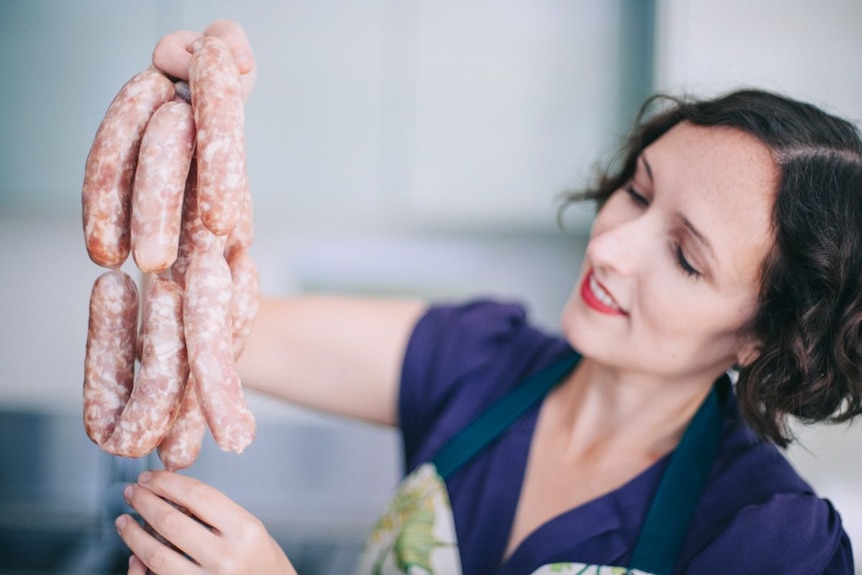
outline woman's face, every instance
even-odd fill
[[[563,331],[569,342],[585,356],[619,371],[658,375],[664,378],[715,378],[753,349],[743,329],[756,311],[761,265],[772,243],[771,216],[777,176],[768,149],[753,137],[732,128],[696,126],[685,122],[674,127],[641,153],[633,180],[610,196],[594,221],[580,278],[563,313]]]

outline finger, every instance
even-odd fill
[[[253,70],[255,63],[251,46],[244,29],[236,22],[229,20],[218,20],[209,25],[204,32],[205,35],[216,36],[220,38],[227,46],[233,56],[241,75],[249,74]]]
[[[168,76],[187,81],[189,77],[188,71],[191,58],[191,44],[202,34],[198,32],[184,30],[171,33],[160,39],[153,51],[152,60],[155,67]]]
[[[129,485],[124,492],[127,501],[140,515],[147,525],[166,541],[169,546],[173,546],[193,558],[199,559],[206,556],[219,546],[216,536],[210,530],[169,503],[145,488],[137,485]]]
[[[148,533],[130,516],[125,514],[118,517],[115,524],[119,535],[140,563],[155,573],[170,573],[176,575],[203,575],[202,569],[179,553],[164,545]],[[139,575],[141,571],[139,567],[130,561],[129,574]]]
[[[239,534],[248,520],[253,518],[250,513],[218,490],[193,478],[164,470],[155,470],[142,473],[139,477],[139,483],[158,496],[163,497],[183,507],[196,518],[213,528],[218,532],[231,536]]]
[[[226,44],[232,55],[239,71],[244,101],[248,101],[250,95],[255,85],[257,76],[257,70],[252,48],[244,29],[236,22],[229,20],[217,20],[207,27],[203,34],[219,37]]]
[[[142,561],[140,561],[134,554],[129,557],[129,567],[127,575],[147,575],[147,568]]]

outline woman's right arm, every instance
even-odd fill
[[[327,296],[304,297],[262,300],[255,324],[238,364],[241,380],[248,387],[302,406],[388,425],[397,424],[397,399],[402,361],[412,329],[427,306],[423,301],[410,299],[399,300]]]

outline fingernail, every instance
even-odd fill
[[[142,484],[145,484],[149,482],[153,474],[149,471],[144,471],[138,475],[138,482]]]
[[[248,53],[244,52],[243,53],[237,54],[235,58],[235,62],[238,68],[241,73],[245,73],[249,71],[253,66],[253,62],[251,57]]]
[[[123,492],[123,496],[126,503],[130,503],[130,500],[132,496],[133,491],[134,487],[131,483],[124,488]]]
[[[121,515],[116,518],[115,523],[116,530],[120,533],[127,523],[128,519],[126,515]]]

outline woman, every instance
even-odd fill
[[[264,302],[239,367],[245,385],[288,401],[373,422],[399,426],[404,438],[408,476],[369,540],[358,573],[579,573],[588,565],[624,567],[652,573],[853,573],[852,551],[837,512],[798,477],[776,447],[789,443],[788,416],[810,421],[847,421],[862,411],[862,361],[858,327],[862,316],[862,143],[855,128],[812,107],[763,92],[748,91],[705,102],[671,102],[643,120],[628,141],[620,165],[608,171],[593,190],[570,197],[600,202],[579,280],[562,314],[562,335],[547,335],[529,325],[520,307],[488,301],[429,307],[425,302],[313,298]],[[258,520],[214,489],[191,478],[154,470],[126,489],[127,500],[153,528],[184,553],[171,550],[125,515],[117,519],[118,532],[133,552],[128,573],[295,573],[288,559]],[[154,52],[154,66],[173,76],[186,77],[191,32],[166,36]],[[254,82],[253,57],[243,30],[233,22],[217,22],[206,31],[223,37],[233,49],[248,94]],[[180,505],[211,529],[180,512],[164,500]]]

